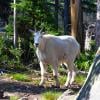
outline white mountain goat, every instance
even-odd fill
[[[62,64],[66,65],[67,67],[68,65],[68,76],[67,80],[65,84],[65,86],[67,86],[73,83],[76,73],[75,70],[74,62],[76,57],[79,53],[80,51],[80,47],[78,43],[74,38],[74,37],[66,35],[62,36],[56,36],[47,34],[49,35],[43,35],[41,31],[38,31],[34,33],[34,44],[36,47],[37,48],[36,51],[37,56],[40,62],[41,74],[41,80],[40,85],[43,85],[44,83],[45,77],[44,77],[47,65],[52,65],[53,71],[53,75],[55,79],[56,83],[57,88],[58,87],[60,86],[58,78],[58,66]],[[32,30],[29,31],[33,32]]]

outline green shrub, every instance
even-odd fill
[[[77,75],[75,79],[76,83],[82,86],[86,78],[86,76],[84,75]]]
[[[75,61],[75,65],[76,64],[78,69],[88,71],[93,61],[95,54],[95,52],[93,51],[86,51],[88,52],[84,52],[80,54],[80,58]]]

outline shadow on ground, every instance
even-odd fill
[[[0,91],[2,91],[6,92],[4,91],[9,92],[15,92],[28,93],[37,94],[41,94],[42,93],[50,90],[51,91],[56,91],[63,92],[67,89],[65,88],[58,88],[46,86],[47,87],[42,87],[27,83],[18,82],[14,82],[0,81]],[[78,88],[72,88],[73,91],[77,91],[80,89]]]
[[[9,92],[16,92],[27,93],[40,94],[49,90],[52,91],[61,91],[62,92],[66,90],[66,89],[57,88],[49,87],[42,87],[30,84],[18,82],[0,82],[0,91],[2,91],[6,92],[4,91]]]

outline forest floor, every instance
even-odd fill
[[[68,93],[67,97],[72,99],[67,99],[69,100],[73,100],[76,95],[77,91],[78,92],[80,88],[80,86],[77,87],[73,86],[73,88],[67,89],[68,88],[63,88],[62,86],[59,88],[57,88],[52,85],[53,84],[52,82],[54,81],[50,81],[50,83],[46,83],[46,85],[44,86],[38,86],[36,82],[34,85],[34,82],[25,82],[14,80],[13,81],[12,77],[4,77],[0,76],[0,100],[45,100],[43,99],[41,94],[49,91],[53,91],[51,92],[57,91],[61,92],[61,95],[64,91],[69,90],[67,91],[71,90],[72,91]],[[34,80],[37,78],[32,79]]]
[[[2,78],[0,78],[0,89],[1,93],[3,92],[3,96],[4,97],[1,96],[1,99],[2,100],[3,99],[10,100],[10,96],[13,96],[11,97],[15,96],[16,98],[20,98],[17,100],[41,100],[41,93],[45,92],[51,90],[49,91],[53,90],[51,91],[58,91],[63,92],[68,89],[57,88],[51,87],[50,86],[42,87],[37,86],[30,83],[21,82],[13,81],[7,78],[6,79]],[[79,89],[80,88],[76,89],[74,88],[71,90],[75,91],[77,91],[71,94],[69,92],[68,98],[70,96],[71,98],[71,95],[73,99],[74,98],[76,94],[76,93]],[[2,95],[2,94],[0,94],[1,95]]]

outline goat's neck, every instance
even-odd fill
[[[38,48],[38,50],[43,51],[45,50],[46,44],[46,39],[43,37]]]

